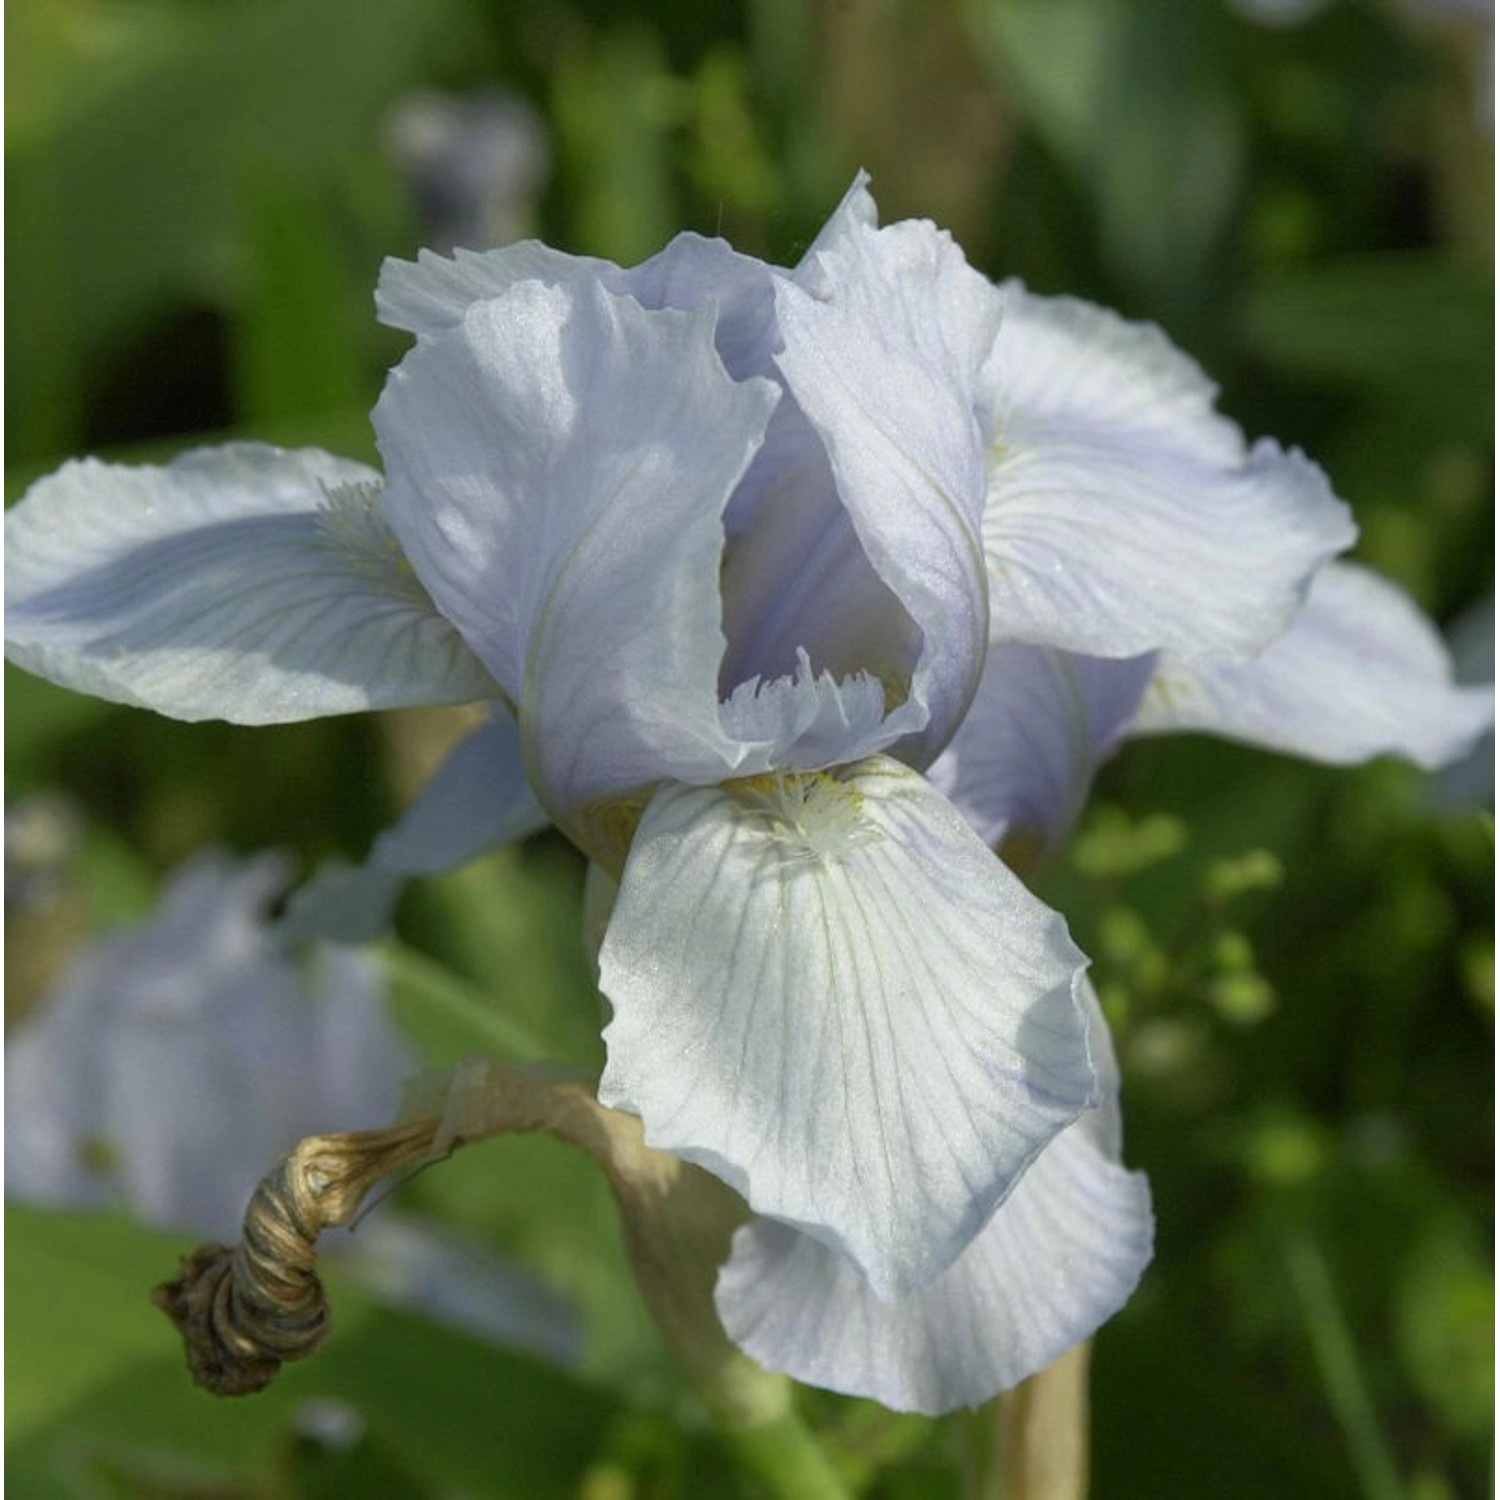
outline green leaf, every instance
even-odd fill
[[[1423,253],[1388,253],[1269,273],[1251,288],[1244,312],[1244,337],[1248,347],[1271,365],[1364,390],[1420,411],[1427,420],[1429,445],[1445,433],[1484,439],[1493,427],[1493,282],[1487,274]]]
[[[327,1278],[335,1319],[333,1339],[317,1357],[287,1368],[269,1389],[255,1397],[219,1401],[192,1387],[170,1326],[148,1300],[149,1287],[170,1275],[186,1243],[113,1218],[10,1208],[7,1213],[8,1371],[7,1472],[17,1491],[34,1499],[89,1493],[88,1476],[99,1469],[165,1469],[224,1482],[265,1482],[287,1462],[289,1434],[307,1401],[333,1401],[354,1411],[386,1463],[443,1494],[459,1492],[522,1499],[573,1492],[618,1407],[612,1399],[538,1362],[379,1305],[331,1273]]]
[[[574,225],[575,248],[630,264],[657,252],[678,226],[672,190],[669,144],[676,90],[656,34],[642,26],[628,25],[603,33],[561,59],[555,73],[551,106]]]
[[[357,283],[356,271],[334,237],[326,193],[314,191],[275,162],[251,164],[245,195],[249,264],[237,310],[234,351],[237,420],[252,428],[280,418],[302,418],[368,404],[371,394],[364,356],[373,324],[369,312],[370,286]]]
[[[111,88],[90,91],[73,109],[41,113],[8,151],[7,204],[28,232],[12,239],[7,270],[11,313],[12,379],[6,411],[24,442],[12,457],[42,456],[76,446],[85,372],[104,347],[175,301],[231,302],[241,269],[234,261],[246,162],[270,162],[308,182],[328,183],[355,163],[367,163],[380,111],[400,87],[421,75],[434,50],[456,27],[458,0],[268,0],[252,5],[217,7],[197,24],[172,28],[137,66],[110,71]]]

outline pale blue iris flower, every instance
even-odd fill
[[[1204,727],[1344,759],[1388,749],[1439,759],[1461,748],[1490,710],[1452,690],[1420,617],[1374,581],[1369,629],[1345,570],[1324,568],[1355,534],[1320,469],[1214,414],[1212,384],[1159,334],[1083,304],[989,283],[927,222],[880,227],[861,179],[795,269],[777,269],[690,234],[633,270],[528,244],[386,267],[377,298],[383,319],[417,336],[373,413],[387,477],[319,454],[242,446],[188,455],[159,471],[74,463],[38,485],[8,521],[8,651],[16,662],[72,687],[184,717],[264,723],[334,712],[490,697],[495,709],[373,854],[368,885],[440,869],[551,820],[617,885],[598,961],[611,1016],[601,1099],[643,1117],[648,1142],[713,1170],[756,1210],[718,1284],[725,1327],[759,1361],[816,1383],[931,1412],[977,1402],[1043,1366],[1123,1305],[1151,1253],[1145,1182],[1122,1169],[1109,1044],[1067,928],[995,858],[990,845],[1022,822],[1060,829],[1099,758],[1131,728]],[[1326,671],[1379,722],[1328,725],[1329,699],[1282,707]]]
[[[5,1068],[5,1187],[8,1198],[51,1208],[120,1211],[149,1226],[234,1243],[257,1182],[305,1136],[389,1125],[401,1086],[419,1067],[387,1014],[380,966],[367,954],[324,943],[294,958],[266,914],[290,876],[291,862],[273,853],[246,860],[207,852],[172,872],[149,919],[97,940],[74,959],[59,983],[7,1036]],[[367,1219],[356,1234],[332,1230],[319,1249],[381,1298],[507,1345],[528,1347],[559,1362],[577,1361],[581,1342],[574,1312],[531,1276],[435,1226],[385,1210]]]
[[[75,961],[57,988],[6,1038],[5,1171],[7,1194],[27,1201],[73,1207],[124,1208],[155,1226],[235,1240],[249,1195],[274,1162],[307,1134],[388,1125],[393,1095],[415,1065],[382,1009],[374,962],[353,950],[324,945],[302,966],[278,949],[265,912],[290,877],[290,862],[273,854],[240,863],[211,853],[186,864],[169,880],[151,920],[102,940]]]

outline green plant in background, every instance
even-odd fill
[[[27,325],[13,342],[12,489],[75,447],[252,424],[255,434],[369,453],[361,412],[398,347],[379,341],[357,310],[380,256],[418,242],[392,166],[379,157],[380,114],[406,85],[505,83],[534,100],[553,135],[557,175],[536,211],[554,243],[622,258],[654,248],[683,223],[794,262],[858,161],[874,165],[883,203],[960,224],[972,259],[1048,290],[1075,289],[1167,323],[1222,374],[1233,415],[1297,439],[1327,462],[1364,528],[1363,553],[1444,617],[1484,588],[1487,463],[1489,252],[1463,228],[1477,191],[1460,35],[1346,4],[1282,34],[1217,9],[993,4],[928,22],[920,8],[754,6],[746,17],[550,7],[528,17],[409,5],[363,27],[329,7],[22,8],[7,22],[37,63],[35,92],[13,99],[12,208],[38,229],[10,270]],[[1484,1366],[1471,1341],[1484,1302],[1489,1088],[1474,1045],[1486,1027],[1488,836],[1470,817],[1434,826],[1419,781],[1385,765],[1345,781],[1240,752],[1145,742],[1106,768],[1102,796],[1124,819],[1085,825],[1077,856],[1036,877],[1086,950],[1120,1038],[1133,1161],[1151,1168],[1160,1222],[1156,1272],[1097,1349],[1094,1396],[1099,1493],[1264,1492],[1266,1472],[1288,1493],[1469,1493],[1485,1474]],[[212,1418],[183,1398],[137,1288],[158,1277],[163,1253],[134,1258],[131,1229],[17,1217],[21,1245],[95,1293],[95,1373],[37,1369],[13,1426],[13,1459],[40,1483],[190,1487],[205,1475],[297,1493],[395,1485],[541,1494],[591,1486],[698,1493],[735,1482],[671,1411],[673,1382],[634,1306],[607,1199],[579,1161],[532,1140],[471,1152],[403,1190],[425,1208],[533,1261],[586,1312],[586,1381],[563,1398],[595,1441],[458,1432],[440,1409],[456,1347],[397,1334],[430,1405],[405,1412],[335,1351],[287,1378],[359,1405],[366,1434],[340,1456],[314,1436],[280,1449],[294,1399]],[[20,681],[12,687],[12,792],[60,784],[83,810],[13,943],[35,992],[67,933],[144,908],[163,868],[209,840],[359,855],[393,784],[409,792],[457,730],[438,716],[233,733],[152,725]],[[412,891],[391,954],[400,1014],[436,1064],[530,1031],[539,1051],[598,1068],[591,980],[574,946],[583,882],[569,851],[548,837]],[[856,1487],[950,1493],[987,1445],[811,1396],[802,1404]],[[1173,169],[1183,112],[1216,122],[1194,148],[1219,173]],[[463,1366],[503,1390],[529,1379],[484,1354]],[[358,1348],[362,1315],[340,1287],[334,1298]],[[149,1434],[133,1415],[140,1390],[158,1390]],[[941,158],[953,173],[942,202],[924,192]],[[899,128],[873,128],[900,81]],[[962,102],[966,151],[943,153]]]

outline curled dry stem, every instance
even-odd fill
[[[350,1223],[378,1179],[404,1166],[444,1156],[461,1146],[499,1135],[545,1132],[589,1154],[604,1170],[620,1205],[638,1282],[663,1331],[710,1397],[756,1420],[778,1414],[786,1399],[782,1384],[769,1380],[726,1340],[711,1304],[714,1275],[728,1253],[730,1235],[746,1213],[740,1200],[712,1176],[645,1145],[639,1119],[601,1106],[589,1079],[560,1069],[473,1058],[440,1075],[419,1080],[406,1101],[412,1118],[390,1129],[307,1138],[259,1184],[247,1208],[241,1241],[233,1248],[206,1243],[185,1259],[179,1275],[152,1294],[183,1336],[194,1382],[217,1395],[243,1395],[267,1386],[285,1362],[313,1354],[328,1337],[331,1316],[316,1268],[316,1240],[323,1229]]]
[[[726,1338],[713,1305],[714,1280],[747,1209],[734,1193],[710,1174],[646,1144],[638,1118],[600,1105],[591,1080],[561,1070],[474,1058],[439,1076],[419,1080],[406,1101],[409,1120],[388,1130],[309,1138],[299,1144],[253,1194],[238,1246],[204,1245],[185,1260],[179,1276],[153,1294],[184,1337],[190,1371],[197,1384],[220,1396],[246,1394],[267,1386],[284,1362],[314,1353],[329,1336],[329,1309],[315,1269],[315,1242],[322,1228],[351,1223],[375,1181],[400,1167],[445,1156],[458,1147],[498,1135],[545,1132],[585,1152],[603,1168],[619,1206],[637,1284],[667,1342],[682,1362],[728,1443],[769,1494],[789,1500],[844,1500],[847,1490],[794,1410],[788,1380],[761,1370]]]
[[[305,1138],[257,1187],[246,1210],[241,1241],[232,1248],[213,1243],[201,1245],[184,1260],[178,1277],[156,1288],[151,1296],[182,1333],[193,1381],[216,1395],[231,1396],[259,1391],[273,1379],[283,1363],[313,1354],[329,1336],[330,1315],[322,1283],[315,1272],[316,1240],[323,1229],[351,1223],[369,1189],[387,1173],[431,1155],[440,1119],[427,1117],[382,1130]]]

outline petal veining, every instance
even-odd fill
[[[1040,1150],[1094,1099],[1094,1079],[1073,987],[1084,963],[1060,919],[1029,894],[921,777],[884,756],[835,773],[760,777],[721,788],[664,787],[654,797],[637,832],[600,956],[601,987],[613,1008],[600,1099],[643,1116],[648,1142],[708,1167],[745,1195],[756,1211],[787,1221],[855,1259],[880,1297],[898,1297],[929,1281],[957,1256]]]
[[[1087,982],[1081,988],[1102,1095],[1100,1102],[1052,1140],[960,1257],[932,1282],[898,1303],[880,1300],[849,1257],[787,1225],[759,1217],[740,1229],[716,1289],[716,1304],[728,1335],[764,1366],[818,1386],[878,1400],[889,1407],[934,1415],[981,1403],[1031,1375],[1098,1329],[1130,1296],[1152,1254],[1153,1226],[1147,1180],[1119,1166],[1118,1074],[1103,1017]]]
[[[367,467],[310,450],[289,452],[253,443],[187,452],[164,467],[124,467],[87,460],[71,462],[38,483],[6,517],[6,652],[14,663],[73,689],[185,719],[220,718],[248,724],[283,722],[365,709],[461,701],[494,695],[496,686],[422,588],[380,514],[380,477]]]

